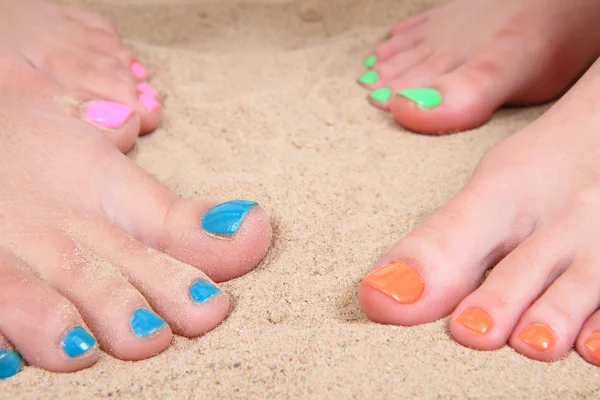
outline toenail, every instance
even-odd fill
[[[115,129],[120,127],[130,118],[134,111],[131,107],[119,103],[104,101],[94,102],[87,105],[84,115],[86,120],[97,126],[110,129]]]
[[[467,328],[474,333],[478,335],[484,335],[488,333],[491,329],[493,325],[493,322],[491,318],[487,313],[482,310],[478,308],[471,308],[462,313],[457,319],[457,323],[458,322]]]
[[[430,109],[439,106],[442,102],[442,96],[440,92],[434,89],[428,88],[416,88],[412,89],[408,89],[401,91],[397,93],[398,95],[406,98],[412,101],[418,105],[424,108]]]
[[[363,282],[377,290],[378,290],[391,297],[401,304],[412,304],[420,298],[424,290],[424,281],[417,271],[405,263],[398,262],[394,262],[367,275]]]
[[[21,370],[23,366],[22,359],[19,353],[13,350],[0,350],[0,379],[5,379],[13,376]]]
[[[132,317],[130,321],[132,329],[135,335],[139,337],[139,338],[143,338],[155,332],[162,327],[166,325],[165,321],[157,315],[151,311],[146,309],[139,309],[134,312]]]
[[[148,76],[147,70],[146,72],[145,68],[138,62],[136,61],[132,63],[130,68],[133,74],[139,79],[146,79]]]
[[[360,83],[367,84],[374,84],[379,78],[379,74],[375,71],[369,71],[361,76],[358,80]]]
[[[364,66],[368,69],[372,68],[375,64],[377,61],[377,56],[373,54],[370,54],[364,61]]]
[[[600,360],[600,332],[598,332],[593,334],[587,338],[584,344],[590,355],[597,360]]]
[[[153,88],[149,85],[143,82],[142,83],[138,83],[136,86],[139,91],[143,94],[156,98],[159,95],[158,91]]]
[[[540,323],[534,323],[525,328],[519,335],[519,338],[524,342],[536,349],[541,351],[546,352],[550,351],[556,343],[556,339],[554,334],[552,330],[545,325]]]
[[[139,101],[143,104],[145,108],[151,111],[161,107],[160,103],[154,98],[154,97],[142,92],[139,96]]]
[[[375,90],[370,93],[370,97],[374,100],[378,102],[384,102],[388,100],[391,96],[392,92],[390,88],[384,87],[385,88],[380,88]]]
[[[215,286],[203,280],[199,280],[192,284],[189,291],[192,298],[196,303],[203,303],[220,293],[221,293],[221,290]]]
[[[202,218],[202,227],[208,232],[213,234],[232,235],[237,232],[245,216],[250,208],[258,204],[258,203],[252,201],[238,200],[226,202],[210,208]]]
[[[62,348],[69,357],[73,358],[85,353],[96,345],[96,340],[88,331],[81,327],[77,326],[69,331],[63,340],[61,344]]]

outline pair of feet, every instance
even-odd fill
[[[152,130],[160,120],[160,107],[155,92],[143,82],[146,74],[106,20],[88,13],[38,2],[21,8],[8,0],[0,0],[1,15],[11,16],[0,27],[0,37],[9,38],[0,48],[3,96],[0,101],[4,124],[0,129],[0,181],[6,189],[0,195],[0,374],[6,378],[23,366],[20,354],[31,364],[54,371],[72,371],[94,364],[100,347],[116,357],[131,360],[146,358],[166,348],[173,333],[194,337],[210,330],[226,316],[229,299],[214,283],[238,276],[252,269],[265,255],[272,234],[266,214],[253,202],[241,201],[218,204],[181,199],[122,155],[140,133]],[[508,343],[527,356],[545,361],[561,356],[573,346],[591,363],[600,364],[597,333],[600,329],[596,243],[600,229],[594,208],[600,194],[596,177],[600,169],[595,153],[600,66],[596,66],[547,114],[488,153],[463,190],[428,221],[402,239],[361,283],[358,298],[371,319],[385,323],[409,325],[429,322],[454,312],[450,327],[457,341],[471,347],[490,350]],[[595,57],[600,30],[594,24],[598,6],[583,0],[565,5],[557,1],[458,0],[399,24],[392,37],[376,50],[371,83],[373,101],[382,108],[389,108],[403,125],[420,132],[433,133],[470,128],[484,122],[500,104],[543,102],[561,93]],[[478,288],[487,267],[497,264],[485,282]],[[430,89],[405,91],[424,86]]]

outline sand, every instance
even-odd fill
[[[456,193],[486,150],[540,115],[547,107],[500,111],[490,123],[473,131],[445,137],[414,135],[396,126],[390,116],[367,105],[365,91],[353,82],[363,70],[361,62],[390,26],[407,16],[431,6],[436,1],[360,0],[91,0],[74,3],[100,12],[112,19],[153,76],[151,83],[163,93],[167,112],[161,129],[142,139],[129,156],[181,195],[218,200],[247,198],[259,201],[272,217],[274,232],[273,245],[265,260],[250,274],[223,285],[235,300],[228,320],[206,336],[190,340],[177,336],[168,350],[144,362],[122,362],[103,353],[95,366],[74,374],[55,374],[31,367],[0,384],[1,399],[47,398],[51,399],[134,398],[149,399],[282,398],[433,399],[469,398],[540,399],[599,398],[600,372],[574,352],[554,364],[531,361],[508,347],[492,352],[477,352],[456,344],[447,330],[447,319],[413,328],[382,326],[371,322],[362,314],[356,296],[357,285],[369,268],[392,244]]]

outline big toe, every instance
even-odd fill
[[[512,224],[515,220],[514,207],[509,207],[505,202],[501,205],[499,199],[506,200],[498,194],[498,188],[504,187],[499,180],[478,178],[474,176],[469,184],[426,222],[400,240],[376,265],[360,284],[358,294],[362,308],[369,318],[379,323],[408,326],[430,322],[449,315],[463,299],[480,285],[486,270],[507,253],[516,236],[524,234],[513,228],[524,224]],[[496,210],[494,219],[489,218],[490,210]]]
[[[181,198],[123,156],[119,162],[112,161],[104,170],[110,178],[101,181],[102,207],[111,221],[117,224],[141,241],[152,247],[162,251],[183,262],[197,267],[215,281],[223,281],[237,277],[253,269],[264,257],[270,244],[271,236],[271,226],[267,214],[255,201],[237,200],[216,204],[212,202]]]

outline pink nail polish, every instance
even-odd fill
[[[140,83],[136,85],[136,86],[141,93],[155,98],[159,95],[158,91],[153,88],[149,85],[145,83]]]
[[[142,93],[139,97],[140,102],[145,106],[145,108],[151,111],[161,107],[161,105],[154,97],[147,95],[149,94]]]
[[[133,108],[119,103],[104,101],[92,102],[86,108],[84,113],[87,120],[94,124],[105,128],[114,129],[121,127],[130,117],[134,112]]]
[[[148,77],[148,73],[145,69],[139,62],[136,61],[132,63],[130,68],[131,68],[132,73],[139,79],[145,79]]]

